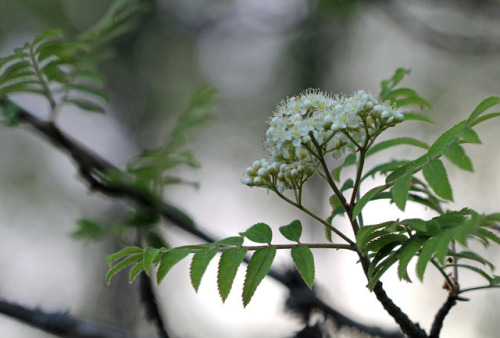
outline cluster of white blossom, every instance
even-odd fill
[[[308,179],[312,174],[315,159],[311,152],[316,150],[313,140],[324,150],[322,155],[332,152],[334,157],[339,158],[349,149],[356,150],[356,146],[363,143],[367,132],[371,135],[374,131],[403,121],[403,114],[392,105],[387,102],[380,102],[376,97],[361,90],[351,96],[332,96],[317,90],[309,89],[299,95],[285,100],[280,103],[268,122],[269,127],[266,133],[265,144],[271,155],[271,159],[257,161],[247,169],[243,183],[250,186],[264,186],[275,185],[286,188],[293,188],[294,184],[289,184],[300,177],[291,173],[301,172],[300,179]],[[299,168],[306,168],[301,171]]]
[[[281,190],[298,188],[314,174],[314,168],[311,166],[312,162],[304,161],[297,161],[289,163],[283,162],[270,162],[265,159],[253,161],[253,165],[245,170],[245,178],[242,183],[249,186],[272,187],[277,187]]]

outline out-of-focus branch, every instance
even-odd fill
[[[430,26],[406,9],[400,2],[392,0],[379,0],[375,2],[386,15],[408,34],[417,39],[431,46],[452,52],[456,52],[474,54],[491,54],[500,53],[500,34],[494,36],[476,35],[475,36],[462,34],[462,32],[452,33],[443,32]],[[500,12],[500,5],[497,3],[495,7],[497,12]],[[478,11],[491,12],[479,7]],[[465,10],[472,6],[468,1]],[[454,9],[461,5],[454,5]],[[493,6],[490,1],[488,6]]]
[[[65,134],[53,123],[41,119],[19,107],[17,116],[20,123],[27,125],[36,130],[40,135],[57,148],[70,155],[78,169],[81,176],[91,191],[99,192],[109,197],[128,200],[158,213],[172,224],[201,239],[208,242],[217,241],[214,237],[192,225],[181,211],[171,205],[158,201],[148,194],[128,186],[111,184],[106,179],[106,172],[118,169],[110,163]],[[302,300],[322,311],[340,326],[351,327],[368,334],[384,338],[404,337],[400,333],[393,331],[389,332],[377,327],[366,326],[351,319],[332,308],[326,304],[313,293],[300,295]],[[292,292],[292,287],[287,279],[278,271],[271,269],[268,275],[284,285]],[[0,105],[5,104],[6,100],[0,101]]]
[[[66,312],[56,312],[50,313],[37,308],[35,309],[28,308],[21,305],[9,302],[4,300],[0,300],[0,313],[10,317],[28,325],[60,337],[73,338],[135,338],[136,336],[125,330],[102,323],[94,321],[78,319],[73,317]]]

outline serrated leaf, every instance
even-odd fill
[[[266,224],[264,223],[257,223],[242,233],[240,233],[240,235],[245,237],[254,242],[259,243],[265,243],[270,244],[272,240],[272,231],[270,227]]]
[[[302,226],[300,221],[298,220],[294,220],[289,224],[285,226],[280,227],[279,230],[282,235],[287,239],[291,241],[299,242],[302,232]]]
[[[429,160],[429,158],[428,154],[425,154],[413,161],[407,163],[394,170],[391,174],[387,176],[386,181],[386,183],[390,183],[394,181],[400,177],[405,175],[409,173],[413,173],[418,170],[421,166],[425,165]]]
[[[144,250],[143,265],[144,270],[149,277],[150,274],[150,269],[153,262],[160,252],[162,250],[155,248],[147,248]]]
[[[480,144],[482,143],[477,133],[473,129],[469,127],[465,127],[460,134],[461,140],[462,138],[461,143],[465,143]],[[481,118],[486,117],[487,117],[487,115],[485,116],[481,116]],[[500,116],[500,113],[496,113],[499,114]],[[492,114],[487,114],[490,115]]]
[[[469,125],[472,127],[480,123],[490,119],[493,118],[500,116],[500,112],[494,112],[496,113],[491,113],[483,115],[482,115],[477,118],[472,122]],[[475,142],[471,142],[469,143],[473,143]]]
[[[397,221],[389,221],[383,223],[371,225],[367,225],[361,228],[358,232],[356,236],[356,240],[357,242],[358,248],[362,250],[366,245],[366,244],[374,238],[384,234],[379,231],[390,226]]]
[[[484,228],[480,228],[477,230],[477,234],[482,237],[485,238],[489,239],[497,243],[498,244],[500,244],[500,237],[498,236],[494,233]]]
[[[179,262],[189,254],[193,251],[185,248],[174,248],[164,253],[160,261],[158,269],[156,274],[156,278],[157,284],[160,284],[167,274],[172,267]]]
[[[230,291],[235,277],[238,269],[244,258],[247,252],[247,248],[241,247],[243,248],[232,248],[227,250],[222,253],[219,263],[218,270],[217,283],[220,297],[224,303]]]
[[[453,143],[449,146],[443,150],[443,155],[447,157],[449,160],[460,168],[472,172],[473,168],[472,162],[466,154],[464,150],[458,143]]]
[[[405,112],[407,113],[403,113],[404,117],[404,121],[419,121],[435,124],[435,122],[431,119],[425,115],[419,113],[411,112]]]
[[[410,145],[422,148],[427,150],[430,147],[426,143],[413,138],[407,137],[402,137],[400,138],[396,138],[384,141],[376,144],[369,149],[366,154],[366,157],[370,156],[380,151],[387,149],[391,147],[402,145]]]
[[[368,285],[368,290],[373,291],[374,286],[381,277],[393,264],[397,262],[398,258],[397,252],[393,252],[392,254],[388,256],[385,260],[381,262],[373,272],[372,276],[370,278]]]
[[[500,97],[492,96],[483,100],[474,110],[469,117],[467,121],[469,123],[473,123],[478,117],[481,114],[488,109],[495,105],[496,105],[500,104]]]
[[[362,177],[362,181],[363,181],[370,176],[374,178],[376,173],[384,174],[387,172],[394,170],[410,162],[408,161],[393,161],[385,163],[376,166],[371,169]]]
[[[403,244],[399,254],[398,276],[401,280],[403,279],[409,282],[411,282],[407,272],[407,267],[412,258],[414,257],[421,248],[423,244],[429,240],[429,237],[417,236],[411,238]]]
[[[491,283],[493,280],[493,279],[488,273],[477,267],[466,264],[448,264],[444,266],[445,268],[450,267],[458,267],[467,269],[475,272],[483,277],[491,284]]]
[[[470,251],[466,251],[456,252],[451,251],[447,254],[450,256],[455,257],[459,259],[468,259],[473,260],[481,264],[486,265],[491,269],[493,270],[494,269],[494,265],[490,262],[478,254],[474,252]]]
[[[426,164],[423,168],[423,173],[424,177],[429,185],[438,196],[446,200],[453,201],[452,191],[445,168],[441,160],[436,159]]]
[[[130,269],[129,274],[129,283],[131,283],[134,281],[138,274],[142,272],[144,266],[142,262],[138,262]]]
[[[106,281],[109,285],[111,277],[121,270],[135,262],[141,260],[143,256],[142,252],[138,253],[132,254],[125,258],[115,265],[109,269],[106,275]]]
[[[276,254],[276,247],[265,247],[257,250],[255,252],[252,256],[248,265],[242,293],[243,306],[246,307],[250,301],[254,294],[256,289],[266,275],[269,271]]]
[[[422,282],[423,280],[424,274],[428,263],[432,258],[438,244],[438,238],[432,238],[426,242],[423,246],[421,252],[420,252],[416,267],[417,276]]]
[[[210,249],[205,249],[197,251],[194,255],[190,267],[190,277],[192,285],[196,292],[197,292],[203,276],[210,262],[220,250],[219,248],[208,248]]]
[[[311,289],[315,278],[315,270],[314,257],[309,247],[303,245],[299,245],[301,246],[291,248],[291,255],[293,260],[305,283],[310,287]]]
[[[407,201],[410,188],[410,185],[413,174],[409,173],[401,177],[396,180],[391,190],[392,192],[392,198],[394,202],[400,210],[404,211],[405,207]]]
[[[364,251],[366,253],[370,251],[377,252],[382,248],[386,246],[387,244],[392,243],[400,244],[405,242],[409,238],[406,236],[401,234],[397,234],[391,233],[382,236],[370,242],[365,246]]]
[[[406,219],[402,221],[400,223],[408,226],[414,230],[421,232],[426,232],[427,230],[426,221],[425,221],[421,219]]]
[[[362,196],[357,202],[353,210],[353,214],[352,215],[353,219],[357,217],[367,203],[377,194],[381,192],[387,188],[384,184],[383,186],[379,186],[372,189]]]
[[[231,246],[239,246],[243,244],[244,240],[244,238],[240,236],[234,236],[226,238],[220,240],[213,243],[212,244],[219,246],[226,246],[224,245]]]
[[[127,247],[113,254],[108,255],[106,258],[106,264],[110,266],[112,262],[124,256],[137,253],[143,253],[143,249],[139,247],[135,246],[131,246],[133,247]]]

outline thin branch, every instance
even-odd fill
[[[124,185],[118,186],[102,180],[107,171],[118,170],[116,167],[60,131],[55,124],[41,120],[25,110],[19,107],[18,118],[20,122],[32,127],[45,139],[58,149],[70,155],[78,168],[81,176],[85,181],[91,191],[97,191],[109,197],[128,200],[158,213],[172,224],[207,242],[216,242],[215,238],[200,230],[190,222],[188,217],[179,210],[171,205],[153,199],[151,195]],[[332,317],[334,321],[340,318],[344,321],[350,321],[351,325],[360,331],[385,338],[395,337],[393,332],[389,332],[376,328],[377,333],[373,334],[373,328],[365,326],[349,319],[324,303],[317,296],[311,295],[309,301],[319,307],[328,315]],[[280,272],[271,268],[268,275],[290,289],[288,282]],[[0,105],[5,104],[8,100],[0,100]]]
[[[457,297],[453,296],[449,296],[447,300],[440,309],[436,315],[433,323],[429,337],[430,338],[438,338],[443,325],[444,320],[447,315],[453,306],[455,306],[457,301]]]
[[[388,296],[384,290],[380,281],[375,284],[374,290],[373,290],[377,298],[387,312],[394,318],[401,328],[403,332],[412,338],[426,338],[428,337],[425,331],[417,324],[412,322],[406,314],[396,305],[393,302]]]
[[[136,336],[125,330],[102,323],[88,320],[84,320],[75,318],[66,312],[47,312],[38,308],[34,309],[28,308],[21,305],[9,302],[4,300],[0,300],[0,313],[43,331],[62,337],[73,338],[132,338]]]

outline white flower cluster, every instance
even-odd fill
[[[265,159],[253,161],[253,165],[245,170],[245,178],[242,183],[249,186],[271,187],[275,186],[280,188],[281,190],[298,188],[314,174],[314,170],[310,162],[300,162],[300,161],[288,163],[282,162],[270,162]]]
[[[387,102],[380,102],[376,97],[361,90],[349,97],[332,96],[317,90],[309,89],[299,95],[285,100],[280,103],[268,122],[269,127],[266,133],[265,144],[271,155],[271,160],[256,161],[247,171],[243,183],[250,186],[268,186],[272,184],[287,188],[295,186],[289,182],[295,176],[291,174],[294,170],[300,172],[299,168],[303,168],[301,179],[308,179],[312,174],[315,159],[310,150],[316,151],[312,138],[324,150],[322,155],[332,152],[334,157],[338,158],[342,156],[347,149],[356,150],[356,146],[363,143],[367,132],[371,135],[376,131],[403,121],[403,114]]]

